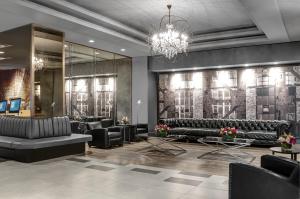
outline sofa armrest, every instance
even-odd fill
[[[282,175],[286,177],[290,177],[291,174],[296,166],[297,166],[297,162],[287,158],[269,155],[263,155],[261,158],[261,167],[276,173]]]
[[[124,128],[125,127],[119,126],[112,126],[114,127],[109,127],[107,128],[109,132],[123,132]]]
[[[98,129],[87,130],[86,134],[92,135],[101,134],[101,133],[104,134],[106,133],[106,135],[108,130],[105,128],[96,128]]]
[[[279,124],[276,129],[277,135],[278,138],[285,133],[290,131],[291,126],[289,125],[291,124],[285,123],[283,124]]]
[[[229,167],[229,199],[265,199],[269,198],[276,199],[281,199],[285,198],[294,199],[298,198],[299,194],[298,190],[299,188],[289,182],[287,178],[262,168],[255,167],[250,165],[238,163],[231,163]]]

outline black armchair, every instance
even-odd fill
[[[300,167],[298,162],[275,156],[266,155],[261,157],[261,164],[262,168],[260,168],[246,164],[238,163],[231,163],[229,167],[229,199],[282,199],[286,198],[293,199],[299,199],[299,180],[300,176],[299,171]]]
[[[123,139],[124,141],[123,133],[123,129],[120,127],[108,127],[107,125],[108,121],[104,121],[102,125],[102,121],[100,122],[92,122],[88,123],[88,129],[87,134],[93,135],[92,136],[92,141],[88,142],[89,147],[93,146],[101,148],[109,148],[116,145],[121,146],[123,145]]]

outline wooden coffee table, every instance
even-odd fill
[[[297,160],[297,155],[300,154],[300,149],[293,148],[289,151],[282,151],[281,147],[273,147],[269,149],[271,150],[273,155],[277,154],[275,153],[289,154],[291,155],[291,159],[294,160],[298,161]]]

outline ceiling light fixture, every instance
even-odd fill
[[[190,27],[186,19],[171,14],[171,10],[172,4],[167,4],[168,11],[168,15],[163,16],[160,23],[158,30],[153,33],[149,39],[149,44],[152,51],[156,54],[163,54],[166,58],[171,59],[175,58],[179,53],[186,53],[188,48],[189,32]]]
[[[89,43],[94,43],[95,41],[91,39],[90,41],[89,39]]]
[[[0,54],[4,54],[5,52],[4,51],[0,51]]]
[[[120,51],[125,52],[127,50],[123,48],[121,49],[120,50]]]

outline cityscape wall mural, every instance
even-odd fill
[[[296,134],[299,128],[300,112],[300,66],[286,66],[270,67],[262,66],[253,68],[243,68],[223,70],[208,70],[191,72],[163,73],[159,74],[159,118],[218,118],[272,120],[290,120],[293,124],[293,130]]]

